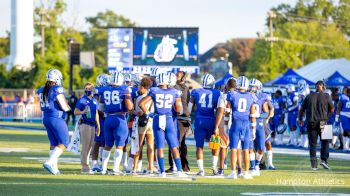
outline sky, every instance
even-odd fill
[[[297,0],[66,0],[67,4],[67,11],[62,17],[62,21],[68,26],[85,31],[88,27],[85,22],[85,17],[92,16],[96,16],[98,12],[104,11],[110,9],[129,18],[140,26],[153,27],[199,27],[199,52],[202,53],[209,49],[217,43],[226,41],[232,38],[252,38],[257,37],[257,33],[268,31],[265,25],[267,13],[269,9],[282,3],[295,4]],[[6,36],[6,32],[10,31],[11,15],[11,0],[0,0],[0,37]],[[34,0],[35,5],[40,5],[39,0]]]

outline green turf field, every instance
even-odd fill
[[[308,158],[288,155],[275,154],[274,159],[275,166],[278,167],[278,171],[262,171],[262,176],[256,177],[252,180],[244,180],[242,179],[234,180],[219,178],[210,178],[182,179],[168,178],[166,179],[137,176],[103,176],[99,175],[89,176],[80,175],[80,166],[76,155],[66,152],[61,156],[66,162],[70,157],[74,162],[59,163],[59,168],[63,174],[58,176],[54,176],[47,173],[42,167],[42,161],[48,157],[48,142],[45,131],[31,131],[9,130],[0,129],[0,195],[155,195],[212,195],[216,194],[225,195],[236,195],[240,193],[290,192],[294,193],[303,192],[330,193],[350,193],[350,162],[345,160],[330,160],[332,170],[327,171],[322,169],[316,172],[310,171]],[[190,147],[189,152],[192,171],[196,171],[196,165],[194,148]],[[209,174],[210,158],[206,149],[206,163],[207,171]],[[225,171],[227,175],[229,171]]]

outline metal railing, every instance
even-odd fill
[[[25,121],[40,120],[42,119],[42,112],[39,104],[28,104],[26,105],[22,103],[1,103],[0,106],[0,120],[21,120]]]

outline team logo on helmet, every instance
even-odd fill
[[[206,74],[202,76],[201,81],[203,87],[206,88],[214,88],[215,86],[215,79],[213,75],[209,74]]]
[[[62,74],[59,70],[55,69],[50,69],[46,74],[46,81],[50,81],[54,82],[58,85],[61,85],[63,79]]]

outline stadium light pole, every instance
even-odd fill
[[[71,43],[75,42],[74,41],[74,39],[72,38],[68,38],[68,43],[69,43],[68,45],[69,49],[68,47],[69,61],[69,93],[72,93],[73,77],[73,66],[71,58],[70,59],[71,53]]]

